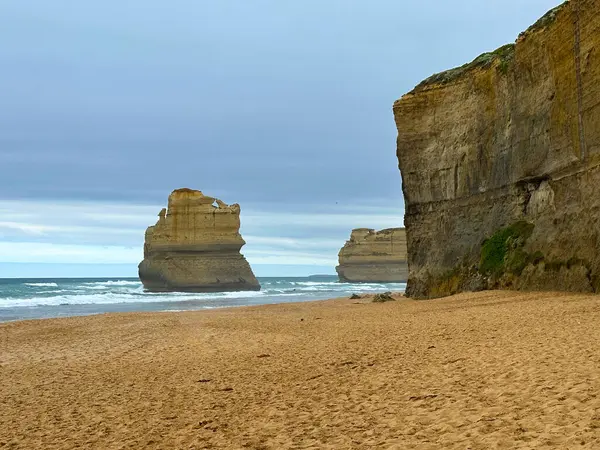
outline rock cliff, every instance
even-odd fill
[[[240,208],[238,204],[228,206],[220,200],[203,195],[199,190],[180,189],[172,192],[168,200],[168,208],[160,210],[158,222],[148,228],[145,234],[144,259],[139,266],[139,276],[146,289],[153,291],[176,291],[209,292],[259,290],[260,286],[245,258],[239,252],[245,242],[239,233],[240,221]]]
[[[377,232],[371,229],[361,228],[352,231],[351,236],[339,253],[339,265],[336,270],[341,281],[348,282],[405,282],[408,277],[406,235],[404,228],[388,229]]]
[[[397,152],[403,183],[410,272],[407,294],[416,297],[432,297],[452,294],[464,290],[499,288],[587,291],[600,291],[600,13],[600,0],[572,0],[552,10],[518,38],[515,44],[481,56],[465,66],[430,77],[394,104],[394,115],[398,131]]]

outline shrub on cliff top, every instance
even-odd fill
[[[446,84],[458,79],[471,70],[478,68],[489,68],[495,60],[499,61],[498,66],[498,70],[501,74],[506,75],[514,56],[515,48],[515,44],[507,44],[492,52],[484,53],[480,55],[472,61],[461,66],[442,72],[433,75],[423,81],[410,92],[417,92],[428,86],[435,84]],[[559,14],[570,2],[567,0],[565,2],[549,11],[525,31],[519,34],[520,39],[528,34],[547,27],[556,21]]]
[[[491,52],[484,53],[480,55],[472,61],[459,67],[435,74],[426,79],[416,86],[413,92],[417,92],[422,89],[430,85],[437,84],[446,84],[455,81],[470,71],[479,68],[485,69],[491,67],[494,62],[498,60],[498,69],[502,74],[506,74],[511,63],[514,57],[515,48],[515,44],[507,44]]]
[[[520,33],[519,37],[522,37],[530,33],[537,31],[546,27],[550,25],[555,22],[560,11],[566,7],[570,2],[567,0],[560,5],[554,8],[549,11],[537,21],[526,30],[524,32]]]
[[[484,242],[481,249],[480,270],[484,274],[497,276],[506,271],[519,274],[529,262],[529,255],[521,249],[534,230],[534,225],[525,221],[519,221],[507,227],[500,229],[491,237]]]

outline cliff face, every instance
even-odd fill
[[[178,291],[211,292],[249,290],[259,290],[260,286],[246,260],[239,252],[245,242],[239,233],[240,221],[240,208],[238,204],[229,206],[217,199],[203,195],[202,192],[188,189],[180,189],[172,192],[168,200],[168,209],[161,210],[157,224],[149,227],[145,233],[144,259],[139,266],[139,276],[146,289],[154,291]]]
[[[341,281],[350,282],[405,282],[408,277],[406,235],[404,228],[388,229],[377,232],[374,229],[353,229],[351,236],[339,253],[339,265],[336,270]]]
[[[410,271],[407,294],[418,298],[448,295],[463,290],[498,288],[600,291],[600,20],[600,0],[573,0],[554,9],[518,38],[516,43],[480,57],[466,66],[430,77],[394,104],[394,115],[398,131],[397,152],[403,182]]]

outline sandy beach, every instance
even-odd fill
[[[190,449],[213,448],[291,449],[433,448],[481,449],[504,448],[600,448],[600,297],[557,293],[485,292],[429,301],[399,300],[382,304],[350,299],[178,313],[128,313],[0,324],[0,449]]]

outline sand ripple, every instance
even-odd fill
[[[443,300],[417,302],[405,299],[383,304],[345,300],[197,312],[126,314],[0,324],[0,448],[21,449],[140,449],[252,448],[257,449],[360,449],[364,448],[409,449],[600,448],[600,297],[566,294],[491,292],[461,295]]]

